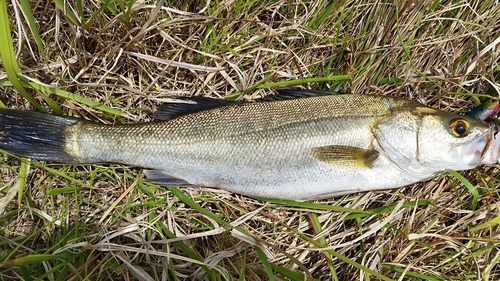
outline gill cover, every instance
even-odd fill
[[[397,164],[397,166],[404,167],[415,165],[417,149],[418,129],[419,120],[411,111],[405,110],[398,111],[394,111],[383,119],[378,121],[372,128],[372,132],[378,144],[384,151],[386,155],[390,158],[392,162]]]
[[[425,107],[403,109],[392,113],[373,126],[373,133],[380,147],[397,166],[409,174],[416,175],[430,174],[447,169],[459,170],[472,169],[481,163],[483,153],[490,146],[491,130],[488,126],[478,119],[437,110]]]

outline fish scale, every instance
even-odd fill
[[[0,109],[0,148],[25,156],[37,155],[39,159],[77,164],[82,163],[115,162],[152,169],[145,172],[149,180],[165,185],[187,185],[216,187],[250,196],[300,200],[320,199],[354,192],[395,188],[429,178],[446,169],[469,169],[481,164],[491,164],[497,162],[499,141],[492,141],[493,129],[479,120],[434,109],[413,101],[389,97],[353,94],[327,94],[320,92],[284,90],[285,97],[277,100],[254,102],[219,102],[198,97],[192,99],[194,103],[178,104],[162,107],[157,115],[160,121],[127,125],[108,125],[74,119],[56,119],[50,115],[38,113],[20,114],[14,110]],[[38,143],[33,139],[23,139],[22,124],[12,130],[8,123],[13,121],[39,122]],[[452,126],[457,119],[468,125],[467,135],[456,137]],[[55,147],[46,155],[42,154],[43,144]]]

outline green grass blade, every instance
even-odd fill
[[[192,208],[212,219],[218,223],[225,226],[233,227],[229,224],[212,213],[208,211],[195,202],[190,198],[180,191],[180,189],[175,187],[167,187],[169,191],[177,197],[183,202]]]
[[[476,232],[483,229],[496,226],[499,224],[500,224],[500,216],[498,216],[484,223],[478,225],[470,229],[471,232]]]
[[[470,183],[464,176],[457,172],[453,170],[447,170],[448,174],[449,173],[456,178],[467,187],[467,188],[473,197],[472,199],[471,206],[471,210],[475,210],[476,208],[479,197],[479,193],[475,186]]]
[[[392,279],[378,272],[371,269],[352,260],[344,256],[337,252],[332,250],[328,250],[327,252],[333,256],[334,256],[348,264],[349,264],[365,272],[378,278],[382,280],[388,281],[392,281]]]
[[[345,218],[345,220],[354,219],[365,217],[367,216],[367,213],[371,215],[375,214],[379,214],[391,212],[394,210],[397,205],[398,204],[393,204],[386,206],[364,211],[364,213],[359,213],[361,212],[349,214]],[[431,201],[427,200],[414,200],[410,201],[407,201],[402,204],[401,208],[405,208],[418,206],[422,206],[431,205]]]
[[[57,255],[45,254],[31,254],[33,255],[22,256],[24,257],[19,257],[9,261],[12,264],[18,266],[33,264],[39,263],[50,260],[57,259],[58,257]]]
[[[322,226],[319,219],[317,214],[315,213],[308,213],[308,216],[310,220],[310,224],[311,224],[314,230],[314,234],[316,235],[322,232],[323,231]],[[332,280],[337,281],[339,281],[331,256],[326,252],[323,253],[327,262],[332,278]],[[328,247],[328,244],[326,239],[325,236],[321,236],[318,240],[320,240],[317,242],[321,243],[322,247]]]
[[[265,89],[269,88],[287,86],[300,85],[308,83],[319,83],[337,81],[347,81],[351,79],[351,75],[334,75],[336,76],[316,77],[308,77],[303,79],[299,79],[276,82],[268,83],[265,82],[271,78],[271,76],[267,76],[263,79],[255,84],[255,85],[244,90],[243,93],[246,94],[255,90],[256,89]]]
[[[312,14],[317,15],[309,24],[309,26],[312,30],[316,30],[325,23],[326,19],[332,14],[332,9],[336,9],[335,8],[339,3],[338,3],[334,1],[328,3],[326,7],[323,7],[319,10]]]
[[[437,278],[437,277],[425,275],[406,270],[395,266],[386,264],[382,264],[383,267],[400,273],[404,273],[406,274],[402,277],[411,278],[415,278],[419,280],[438,281],[443,279],[441,279]]]
[[[186,256],[198,261],[203,262],[203,258],[189,246],[181,240],[173,242]],[[160,229],[166,234],[169,239],[173,239],[178,237],[172,232],[161,222],[156,222],[156,226]],[[213,271],[209,269],[206,265],[200,265],[200,266],[209,276],[212,280],[215,278]]]
[[[13,46],[13,42],[11,36],[9,18],[7,8],[6,0],[0,0],[0,56],[2,59],[3,66],[7,74],[8,78],[17,91],[34,106],[41,111],[45,111],[41,105],[31,96],[21,84],[19,73],[19,66],[17,62]]]
[[[53,0],[53,1],[56,5],[63,13],[68,19],[70,22],[76,26],[81,26],[81,22],[80,21],[71,9],[67,6],[67,2],[63,0]],[[68,2],[71,3],[71,2],[72,1]]]
[[[75,101],[86,105],[104,112],[113,115],[121,116],[123,113],[122,111],[106,106],[102,104],[75,94],[68,92],[58,88],[44,85],[37,83],[31,82],[27,82],[26,86],[36,90],[43,94],[44,92],[49,93]],[[4,81],[0,82],[0,86],[14,86],[10,81]]]
[[[366,273],[376,277],[382,280],[388,281],[392,281],[392,279],[357,262],[331,249],[325,249],[324,251],[328,254],[360,270],[365,272]],[[309,237],[304,234],[300,234],[301,237],[308,242],[316,247],[320,248],[324,248],[324,246],[319,242]]]
[[[74,184],[78,186],[80,186],[88,188],[92,188],[91,186],[68,175],[68,173],[63,172],[59,170],[51,168],[50,167],[46,165],[42,165],[40,162],[36,161],[31,161],[30,164],[38,168],[41,168],[57,176],[65,179],[68,180]],[[25,158],[21,158],[6,151],[0,149],[0,153],[13,157],[17,158],[21,160],[21,168],[19,174],[20,178],[24,177],[25,179],[26,175],[26,168],[24,168],[23,164],[26,165],[26,160]]]
[[[63,111],[61,107],[52,99],[48,96],[46,95],[42,92],[38,92],[38,93],[44,100],[54,112],[56,114],[62,115],[63,113]],[[21,84],[25,87],[26,83],[30,83],[30,82],[24,82]],[[32,82],[31,83],[36,84],[38,83],[36,83]],[[33,88],[32,86],[31,88]]]
[[[318,210],[324,210],[340,212],[353,213],[359,213],[367,215],[372,215],[373,213],[369,211],[365,211],[361,210],[326,204],[317,203],[309,202],[300,202],[291,200],[275,199],[266,198],[262,201],[265,201],[276,204],[283,205],[290,207],[298,207],[307,209]]]
[[[94,101],[90,99],[65,91],[58,88],[44,85],[37,83],[29,82],[30,87],[36,90],[49,93],[69,99],[86,105],[91,107],[109,114],[114,115],[120,116],[124,113],[122,111],[106,106],[100,103]]]
[[[36,43],[41,56],[46,61],[47,59],[44,47],[44,44],[42,39],[39,33],[37,25],[32,12],[31,9],[29,0],[20,0],[20,3],[21,9],[25,17],[28,22],[28,27],[29,27],[34,39]]]
[[[29,168],[28,161],[30,160],[24,159],[21,162],[20,170],[19,173],[18,192],[18,204],[21,205],[24,188],[27,174]]]
[[[271,264],[262,250],[257,246],[256,245],[255,249],[261,262],[264,267],[269,281],[274,281],[275,279],[274,273]]]
[[[273,272],[279,273],[290,280],[297,281],[316,281],[319,279],[314,279],[299,272],[291,270],[281,266],[274,264],[270,264]]]
[[[246,276],[245,273],[247,260],[247,249],[244,249],[243,257],[241,262],[241,266],[239,272],[238,272],[240,275],[239,281],[244,281]]]
[[[85,29],[88,29],[96,19],[103,11],[107,9],[108,10],[114,15],[116,16],[119,13],[114,5],[115,0],[105,0],[101,6],[94,12],[93,12],[88,20],[85,21],[85,26],[84,24]]]

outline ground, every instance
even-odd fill
[[[146,122],[158,105],[172,97],[196,95],[229,99],[251,99],[272,93],[273,88],[284,86],[403,97],[451,112],[467,112],[484,97],[498,99],[500,23],[500,6],[494,1],[277,1],[218,0],[214,1],[14,1],[0,0],[0,52],[2,59],[0,74],[0,105],[75,116],[110,124]],[[166,188],[147,182],[139,168],[113,164],[91,165],[65,165],[25,160],[3,153],[0,159],[0,170],[2,183],[0,205],[0,279],[99,280],[497,280],[499,276],[499,222],[498,165],[483,166],[468,172],[445,173],[431,180],[395,190],[357,194],[313,202],[298,202],[254,199],[214,189],[186,188]]]

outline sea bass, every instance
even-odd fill
[[[328,94],[322,91],[280,90],[275,100],[252,102],[231,102],[193,96],[190,103],[177,103],[161,106],[156,114],[156,122],[122,125],[106,125],[81,119],[12,109],[0,109],[0,148],[18,155],[42,160],[75,164],[107,162],[120,163],[147,168],[145,173],[149,180],[163,185],[184,186],[188,185],[214,187],[254,197],[302,200],[322,199],[356,192],[396,188],[430,178],[447,169],[460,170],[472,169],[480,164],[495,164],[499,158],[500,137],[495,137],[497,129],[478,119],[438,110],[410,100],[381,96],[354,94]]]

